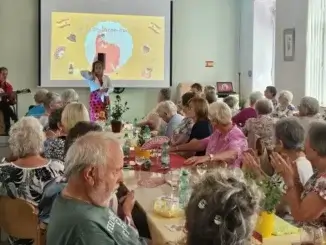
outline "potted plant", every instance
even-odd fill
[[[137,145],[136,145],[135,149],[135,153],[136,157],[150,158],[150,152],[151,151],[142,149],[143,144],[150,138],[150,130],[148,126],[142,126],[138,135]]]
[[[266,177],[261,180],[258,183],[264,195],[261,205],[262,210],[257,221],[256,228],[255,230],[262,235],[263,239],[271,236],[274,229],[275,217],[275,210],[281,199],[283,194],[279,183],[277,183],[274,179],[269,177]]]
[[[122,128],[122,117],[125,112],[129,110],[128,103],[126,100],[123,104],[120,95],[116,95],[116,99],[112,108],[111,113],[111,119],[112,117],[111,124],[112,132],[117,133],[121,132]]]

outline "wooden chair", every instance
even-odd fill
[[[0,109],[0,135],[4,135],[5,133],[5,127],[3,115],[3,113]]]
[[[34,239],[34,245],[45,245],[46,226],[39,221],[38,214],[38,209],[31,204],[26,201],[19,199],[11,199],[13,198],[2,196],[4,197],[0,197],[0,226],[3,231],[7,234],[14,237],[24,239]]]

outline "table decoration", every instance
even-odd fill
[[[122,120],[122,116],[125,112],[129,110],[128,103],[126,100],[123,104],[120,95],[116,95],[116,99],[112,108],[111,113],[112,120],[111,121],[111,126],[112,132],[117,133],[121,132],[121,131],[123,127]]]
[[[161,148],[164,143],[167,143],[171,140],[168,137],[164,136],[156,136],[150,139],[142,145],[142,149],[147,150],[148,150],[154,149]]]
[[[147,125],[142,127],[141,128],[139,134],[138,132],[138,137],[137,144],[135,147],[135,158],[142,158],[149,159],[151,155],[151,151],[150,150],[142,149],[142,147],[150,138],[150,130],[148,126]]]

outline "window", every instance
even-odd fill
[[[306,71],[306,95],[314,97],[319,100],[321,106],[326,106],[326,68],[325,64],[326,60],[326,0],[309,0],[307,39],[307,48]]]
[[[274,85],[274,69],[275,47],[275,12],[276,4],[275,0],[254,0],[254,26],[253,33],[254,31],[253,44],[253,86],[254,90],[264,91],[266,87],[270,85]]]

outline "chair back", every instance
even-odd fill
[[[39,227],[38,210],[31,204],[24,200],[20,199],[14,199],[4,196],[0,196],[0,226],[3,231],[9,235],[15,237],[23,239],[32,239],[38,244],[37,242],[39,238]]]

